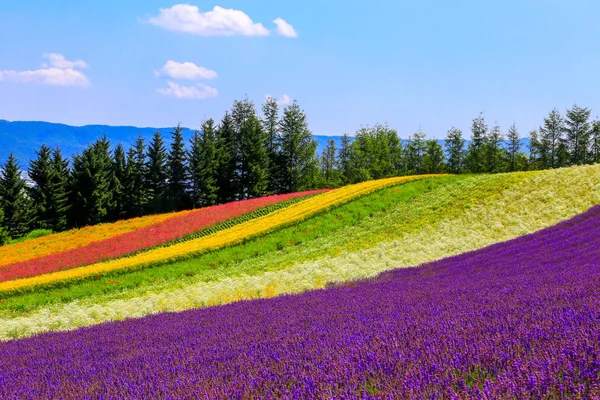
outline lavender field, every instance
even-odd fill
[[[43,334],[37,337],[0,343],[0,399],[25,398],[298,398],[600,398],[600,205],[574,218],[540,232],[416,268],[396,270],[369,280],[302,294],[265,300],[247,301],[206,309],[156,315],[136,320],[108,323],[71,332]]]

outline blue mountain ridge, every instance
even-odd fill
[[[72,155],[79,153],[91,143],[105,134],[111,143],[112,147],[119,143],[123,145],[126,151],[140,135],[145,138],[147,144],[156,130],[161,132],[167,146],[170,144],[173,127],[163,128],[98,125],[73,126],[64,124],[36,121],[9,121],[0,119],[0,163],[4,163],[11,152],[14,154],[22,168],[26,168],[30,160],[36,158],[36,152],[44,143],[52,148],[60,147],[64,156],[70,159]],[[328,139],[333,138],[339,148],[342,136],[334,135],[313,135],[318,144],[317,151],[320,155],[327,144]],[[187,146],[193,133],[192,129],[184,128],[183,135]],[[528,153],[528,139],[522,139],[523,151]],[[439,140],[442,145],[445,141]]]

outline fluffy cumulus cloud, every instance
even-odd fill
[[[169,30],[185,32],[203,36],[231,36],[235,35],[252,36],[265,36],[269,35],[269,30],[264,27],[261,23],[256,23],[246,14],[240,10],[230,9],[215,6],[212,11],[201,12],[197,6],[186,4],[178,4],[168,8],[160,8],[159,15],[148,19],[149,23]]]
[[[75,68],[88,68],[88,64],[81,60],[73,61],[67,60],[62,54],[52,53],[47,53],[42,56],[48,59],[48,63],[44,63],[41,68],[33,70],[16,71],[14,70],[0,70],[0,81],[7,81],[19,83],[28,83],[61,86],[71,86],[88,87],[90,82],[86,75]]]
[[[204,99],[218,96],[218,91],[214,88],[202,83],[198,83],[192,86],[183,86],[171,81],[168,81],[168,88],[161,88],[157,89],[157,92],[162,95],[172,97],[183,99]]]
[[[169,60],[159,72],[155,72],[157,76],[161,76],[176,79],[188,79],[192,80],[199,79],[212,79],[217,77],[217,73],[213,70],[208,69],[191,62],[186,62],[180,63],[175,61]]]
[[[281,18],[277,18],[273,21],[277,26],[276,31],[278,35],[286,37],[294,38],[298,37],[298,35],[292,25],[291,25]]]
[[[288,105],[292,103],[292,100],[289,95],[285,94],[283,94],[277,101],[277,102],[280,106],[284,106]],[[274,98],[274,97],[268,94],[264,96],[267,99]]]

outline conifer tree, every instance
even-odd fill
[[[265,143],[264,134],[260,122],[255,116],[250,116],[243,124],[241,128],[242,155],[243,165],[242,163],[241,188],[242,198],[248,198],[264,196],[267,192],[269,184],[268,155],[264,143]]]
[[[494,173],[501,172],[502,168],[501,162],[503,157],[503,150],[501,147],[503,140],[503,136],[500,128],[496,123],[489,131],[485,138],[484,152],[485,154],[486,168],[486,172]]]
[[[315,173],[317,169],[316,151],[317,143],[309,129],[306,115],[295,100],[292,104],[285,107],[280,125],[281,139],[281,185],[284,192],[295,192],[310,187],[314,181]]]
[[[189,153],[189,160],[192,188],[191,188],[193,207],[197,207],[208,206],[216,204],[218,191],[217,182],[219,167],[217,149],[217,141],[214,121],[211,119],[203,122],[201,128],[202,132],[195,132],[192,138],[191,149]]]
[[[32,227],[43,229],[52,229],[50,222],[52,218],[51,212],[51,208],[53,193],[53,177],[54,171],[52,163],[51,149],[47,145],[42,145],[40,149],[36,151],[37,158],[29,161],[28,176],[36,184],[28,190],[32,205]]]
[[[0,223],[0,225],[8,234],[12,238],[19,238],[29,230],[28,223],[30,213],[29,202],[26,196],[25,187],[25,181],[22,177],[18,165],[17,160],[11,152],[8,159],[2,168],[0,179],[0,207],[3,211],[3,219]]]
[[[239,196],[235,189],[238,187],[236,181],[236,174],[238,162],[235,133],[232,117],[228,112],[226,112],[217,130],[217,158],[218,162],[217,187],[217,201],[220,203],[226,203],[234,200]]]
[[[136,141],[135,145],[128,150],[127,155],[127,163],[125,175],[125,182],[124,187],[126,188],[125,203],[124,207],[127,218],[136,217],[144,215],[147,208],[148,197],[147,194],[147,186],[145,181],[147,165],[146,160],[146,148],[143,137],[139,136]]]
[[[591,142],[590,163],[600,163],[600,120],[596,119],[592,124]]]
[[[555,108],[550,113],[548,117],[544,119],[544,126],[539,128],[540,136],[540,147],[542,154],[541,158],[543,166],[543,168],[555,168],[559,166],[559,157],[558,159],[559,146],[563,138],[564,128],[564,123],[559,111]],[[564,158],[564,148],[561,153]]]
[[[517,156],[520,151],[521,145],[521,140],[520,135],[517,129],[515,124],[513,123],[509,129],[507,135],[506,157],[507,159],[508,171],[511,172],[517,171]]]
[[[352,145],[351,147],[352,140],[348,133],[346,132],[342,135],[338,158],[339,160],[339,165],[340,171],[345,181],[345,182],[349,182],[352,168],[351,162],[352,158]]]
[[[423,158],[425,154],[426,150],[426,135],[420,128],[419,131],[408,137],[408,142],[406,148],[406,153],[407,173],[411,175],[415,174],[419,174],[423,173]]]
[[[337,150],[335,140],[332,138],[328,138],[327,145],[321,156],[320,161],[321,174],[323,178],[323,183],[325,187],[333,188],[342,185],[342,178],[339,169],[339,163],[337,157]]]
[[[167,187],[168,199],[168,210],[173,211],[179,211],[188,208],[190,205],[189,197],[187,195],[187,179],[188,177],[186,161],[186,153],[184,147],[184,141],[182,133],[183,129],[179,123],[172,133],[172,143],[167,162],[167,175],[168,183]]]
[[[81,155],[74,155],[73,160],[73,168],[71,176],[71,224],[77,227],[96,224],[107,221],[110,216],[110,211],[114,208],[112,194],[110,187],[113,180],[113,162],[109,152],[110,144],[105,135],[83,151]]]
[[[269,160],[269,192],[275,192],[279,190],[277,183],[278,183],[281,174],[278,168],[280,164],[278,157],[279,155],[280,139],[279,128],[279,104],[273,97],[268,97],[262,107],[263,115],[262,125],[266,140],[266,149]]]
[[[248,194],[247,180],[248,172],[248,160],[246,160],[245,155],[248,151],[245,141],[248,137],[252,137],[251,133],[243,131],[249,129],[255,131],[253,123],[246,124],[250,119],[254,120],[257,119],[254,103],[247,98],[240,100],[234,100],[231,112],[231,117],[234,136],[234,142],[236,167],[233,182],[233,193],[235,193],[235,199],[242,199],[247,198]],[[263,142],[263,150],[265,145],[264,135],[262,129],[256,133],[261,135]]]
[[[64,231],[67,227],[68,220],[67,218],[70,207],[69,200],[69,178],[70,176],[69,161],[63,157],[60,148],[56,147],[52,152],[52,167],[54,172],[52,176],[52,183],[53,191],[51,207],[51,216],[50,221],[51,229],[55,232],[59,232]]]
[[[565,121],[566,142],[570,155],[570,165],[578,165],[585,164],[588,160],[588,154],[590,142],[591,128],[589,121],[591,110],[586,108],[581,108],[575,105],[567,111]]]
[[[423,172],[427,174],[438,174],[444,172],[445,168],[445,154],[443,148],[437,139],[430,139],[425,142],[425,153],[423,159]]]
[[[444,145],[448,156],[448,171],[454,174],[458,174],[463,173],[465,152],[464,148],[465,142],[462,135],[462,131],[458,128],[452,127],[447,133]]]
[[[148,147],[147,155],[148,159],[145,179],[148,198],[148,212],[152,214],[158,213],[166,211],[166,202],[165,193],[167,182],[166,164],[167,160],[166,150],[161,132],[157,130],[154,135]]]
[[[127,215],[126,210],[126,190],[127,180],[126,176],[127,170],[127,164],[125,152],[122,145],[118,144],[115,149],[113,155],[113,182],[111,186],[113,197],[113,202],[114,206],[112,212],[112,220],[118,220],[126,218]]]
[[[543,147],[539,134],[538,130],[534,129],[529,132],[529,147],[530,155],[529,157],[530,169],[535,170],[544,168],[545,163],[545,159],[543,159],[547,153]]]
[[[4,215],[3,210],[1,206],[0,207],[0,246],[7,244],[8,244],[11,239],[10,236],[4,226],[3,227]],[[0,205],[1,203],[1,197],[0,199]]]
[[[471,128],[471,141],[469,144],[465,159],[466,169],[472,173],[480,173],[485,172],[486,167],[485,160],[485,137],[486,139],[488,129],[482,113],[473,120]]]

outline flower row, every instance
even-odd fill
[[[19,279],[0,283],[0,291],[8,291],[40,285],[50,284],[67,280],[83,278],[112,272],[117,270],[137,268],[148,265],[169,262],[203,252],[237,243],[254,236],[266,233],[278,228],[304,219],[329,208],[391,185],[442,175],[419,175],[421,176],[398,177],[365,182],[348,186],[312,197],[288,207],[258,218],[215,233],[211,235],[166,247],[159,248],[124,258],[101,262],[83,267],[60,271],[28,278]]]
[[[309,191],[251,199],[203,208],[178,214],[174,214],[169,218],[151,225],[73,249],[28,260],[0,266],[0,282],[39,275],[61,270],[71,269],[77,267],[120,257],[180,239],[206,228],[258,210],[271,205],[323,192],[323,190]]]

